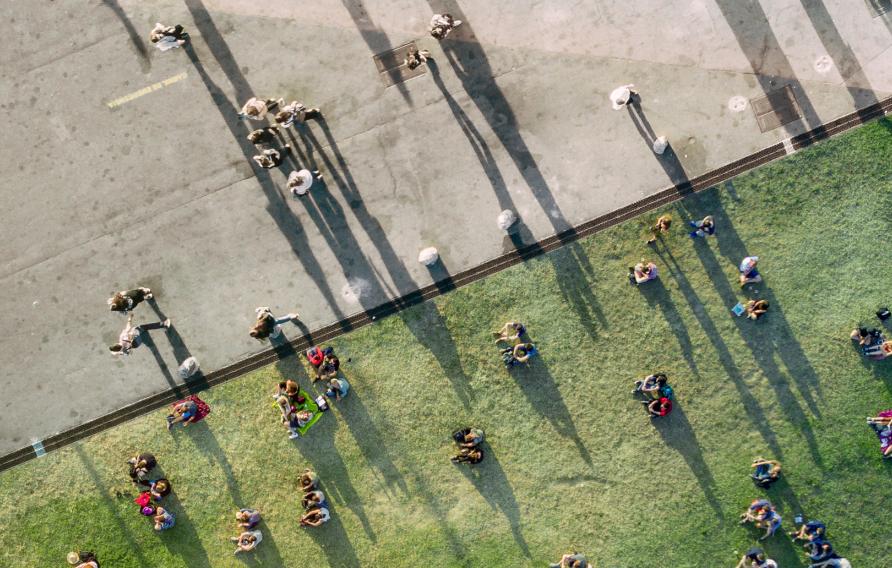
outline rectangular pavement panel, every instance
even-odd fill
[[[768,93],[762,97],[751,99],[750,103],[762,133],[764,133],[802,118],[801,110],[791,87],[788,85],[780,89]]]
[[[410,42],[393,49],[373,56],[377,68],[386,88],[387,87],[403,82],[413,77],[426,73],[426,65],[421,65],[412,70],[408,66],[404,65],[406,55],[411,48],[416,47],[415,42]]]

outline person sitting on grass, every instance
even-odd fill
[[[892,458],[892,410],[887,410],[879,413],[874,417],[867,417],[867,423],[874,431],[879,439],[881,444],[880,449],[884,459],[888,459]]]
[[[650,230],[652,236],[647,240],[647,244],[654,244],[661,235],[669,232],[672,220],[671,216],[669,214],[660,216]]]
[[[244,531],[237,537],[231,537],[230,540],[236,543],[237,547],[233,554],[237,554],[241,552],[249,552],[255,549],[262,540],[262,534],[260,530],[255,530],[253,531]]]
[[[756,267],[759,257],[755,256],[750,256],[743,259],[739,265],[740,279],[741,288],[747,284],[762,282],[762,278]]]
[[[235,515],[236,520],[239,527],[249,531],[255,528],[261,520],[261,515],[259,511],[252,509],[240,509]]]
[[[175,424],[182,423],[184,427],[188,426],[191,422],[196,421],[198,410],[197,404],[191,400],[184,400],[173,407],[172,414],[167,416],[167,423],[168,430],[171,430]]]
[[[300,519],[300,525],[303,526],[318,527],[327,522],[330,518],[330,514],[328,508],[318,507],[313,507],[306,512]]]
[[[482,448],[478,447],[469,448],[467,447],[462,447],[457,455],[452,457],[451,460],[454,463],[461,463],[476,464],[481,462],[484,458],[484,453]]]
[[[503,341],[511,343],[521,340],[526,331],[524,324],[517,322],[508,322],[498,331],[493,333],[497,344]]]
[[[318,489],[318,476],[315,472],[308,468],[306,468],[299,478],[299,488],[305,493]]]
[[[745,305],[745,309],[748,319],[757,320],[769,310],[769,301],[762,299],[759,300],[750,300]]]
[[[520,364],[527,363],[531,357],[537,353],[536,347],[531,343],[520,343],[514,346],[506,348],[501,351],[503,362],[506,368],[510,369],[513,366]]]
[[[148,477],[150,472],[156,467],[157,463],[156,458],[151,453],[141,453],[127,461],[130,466],[129,475],[134,484],[149,485]]]
[[[713,235],[715,234],[714,216],[708,215],[700,221],[689,221],[689,225],[695,229],[688,234],[692,238],[701,238]]]
[[[332,378],[328,383],[328,387],[324,395],[329,398],[335,398],[335,400],[339,401],[345,397],[349,391],[350,385],[344,378]]]
[[[850,337],[858,342],[858,345],[863,355],[871,359],[880,360],[884,359],[892,354],[892,346],[885,339],[881,330],[875,329],[868,329],[863,327],[859,327],[852,332]]]
[[[805,551],[809,559],[813,563],[822,563],[841,558],[836,553],[830,543],[822,538],[818,538],[809,542],[804,545]]]
[[[663,373],[656,373],[648,376],[643,379],[635,381],[635,389],[631,392],[634,394],[640,393],[645,395],[649,399],[656,399],[660,398],[660,391],[667,385],[668,377]]]
[[[631,284],[640,285],[649,282],[658,278],[658,270],[655,263],[642,259],[639,263],[634,266],[629,268],[629,279]]]
[[[324,493],[319,490],[312,490],[305,493],[302,499],[302,505],[306,511],[315,507],[328,508]]]
[[[161,478],[150,483],[150,493],[152,498],[156,501],[160,501],[165,497],[171,493],[171,484],[167,479]]]
[[[586,557],[582,554],[577,552],[564,554],[559,562],[549,564],[549,568],[590,568],[590,564],[588,562]]]
[[[777,564],[774,560],[767,558],[763,550],[758,547],[752,547],[743,555],[736,568],[777,568]]]
[[[340,364],[338,357],[331,353],[325,355],[321,364],[318,369],[316,380],[322,380],[327,381],[336,377],[338,373]]]
[[[277,399],[283,395],[292,401],[299,395],[299,386],[297,382],[289,379],[278,383],[276,390],[274,391],[273,398]]]
[[[95,553],[87,551],[79,551],[77,552],[69,552],[66,559],[68,563],[76,568],[101,568]]]
[[[790,531],[788,534],[793,541],[802,540],[809,542],[824,539],[826,532],[826,525],[822,522],[814,520],[809,521],[801,524],[798,530]]]
[[[293,401],[283,394],[276,399],[276,404],[281,413],[282,419],[282,423],[289,431],[289,438],[294,439],[300,436],[298,429],[300,426],[297,415],[297,410],[294,405],[294,401]]]
[[[667,415],[672,412],[672,401],[667,397],[662,397],[649,401],[642,401],[651,418],[665,417]]]
[[[474,448],[483,442],[485,434],[483,430],[475,428],[464,428],[453,433],[452,436],[453,440],[457,443],[460,448]]]
[[[167,530],[174,526],[175,522],[175,519],[173,514],[159,506],[155,509],[155,513],[153,518],[154,524],[154,529],[157,531]]]
[[[751,522],[758,528],[763,528],[767,531],[759,540],[763,540],[771,536],[781,527],[782,519],[770,501],[763,499],[753,501],[745,513],[741,515],[740,525]]]
[[[760,457],[753,460],[752,465],[754,472],[750,475],[754,481],[758,486],[767,488],[774,482],[778,480],[781,470],[781,463],[775,460],[766,460]]]

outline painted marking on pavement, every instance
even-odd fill
[[[38,440],[31,444],[35,452],[36,457],[41,457],[46,455],[46,451],[43,445],[42,441]]]
[[[792,143],[791,138],[787,138],[782,141],[782,143],[784,148],[787,155],[793,154],[796,151]]]
[[[163,88],[186,78],[188,73],[183,72],[166,79],[158,82],[118,98],[106,103],[109,108],[115,108],[123,104],[131,101]]]

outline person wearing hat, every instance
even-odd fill
[[[773,559],[768,559],[761,548],[757,547],[752,547],[743,555],[736,568],[777,568],[777,564]]]
[[[751,283],[758,283],[762,282],[762,278],[756,267],[760,257],[754,256],[744,257],[739,266],[740,278],[741,287]]]
[[[315,180],[322,180],[323,176],[318,170],[311,171],[307,169],[302,169],[298,171],[292,171],[289,175],[287,182],[287,187],[295,197],[301,196],[306,194],[312,186]]]

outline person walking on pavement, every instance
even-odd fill
[[[312,171],[305,169],[297,171],[292,171],[289,175],[287,182],[287,187],[295,197],[301,196],[306,194],[316,180],[322,180],[323,176],[317,169]]]
[[[283,317],[279,318],[274,317],[269,307],[258,307],[255,311],[257,315],[257,320],[248,335],[260,341],[268,338],[273,339],[278,338],[282,331],[281,324],[294,321],[299,319],[299,313],[290,313]]]
[[[268,126],[259,129],[255,129],[247,135],[247,139],[256,146],[260,147],[270,145],[275,141],[278,134],[278,126]]]
[[[255,97],[251,97],[243,106],[238,116],[243,119],[259,120],[264,120],[269,111],[284,103],[284,99],[269,99],[261,100]]]
[[[634,88],[634,84],[630,84],[618,87],[610,93],[609,98],[612,104],[612,108],[619,111],[635,101],[635,98],[639,96],[638,92]]]
[[[452,15],[447,13],[443,14],[433,14],[430,24],[430,32],[431,36],[439,40],[445,39],[453,30],[462,24],[462,20],[455,20]]]
[[[188,34],[184,30],[183,26],[178,24],[174,26],[166,26],[160,23],[156,23],[150,34],[150,40],[159,50],[164,51],[174,48],[178,48],[185,44],[188,38]]]
[[[117,343],[109,347],[109,351],[114,355],[129,355],[132,349],[139,347],[143,342],[141,334],[144,331],[163,328],[169,329],[171,324],[170,318],[160,322],[143,324],[136,326],[132,326],[132,321],[133,317],[131,313],[128,318],[126,326],[119,336],[119,339]]]
[[[153,298],[151,289],[144,287],[139,287],[135,289],[117,292],[110,298],[107,301],[110,310],[122,313],[126,313],[132,310],[139,304],[145,300],[149,300]]]
[[[428,61],[430,57],[430,51],[426,50],[419,50],[417,47],[413,46],[409,48],[403,63],[412,71]]]
[[[296,122],[304,122],[307,120],[318,118],[322,114],[319,108],[308,108],[297,101],[292,101],[291,103],[283,107],[275,116],[276,123],[280,126],[287,128],[291,127]]]
[[[270,169],[279,166],[282,161],[282,152],[273,148],[268,148],[261,151],[261,153],[253,157],[253,159],[261,168]],[[286,153],[290,151],[290,145],[285,144],[281,149]]]

